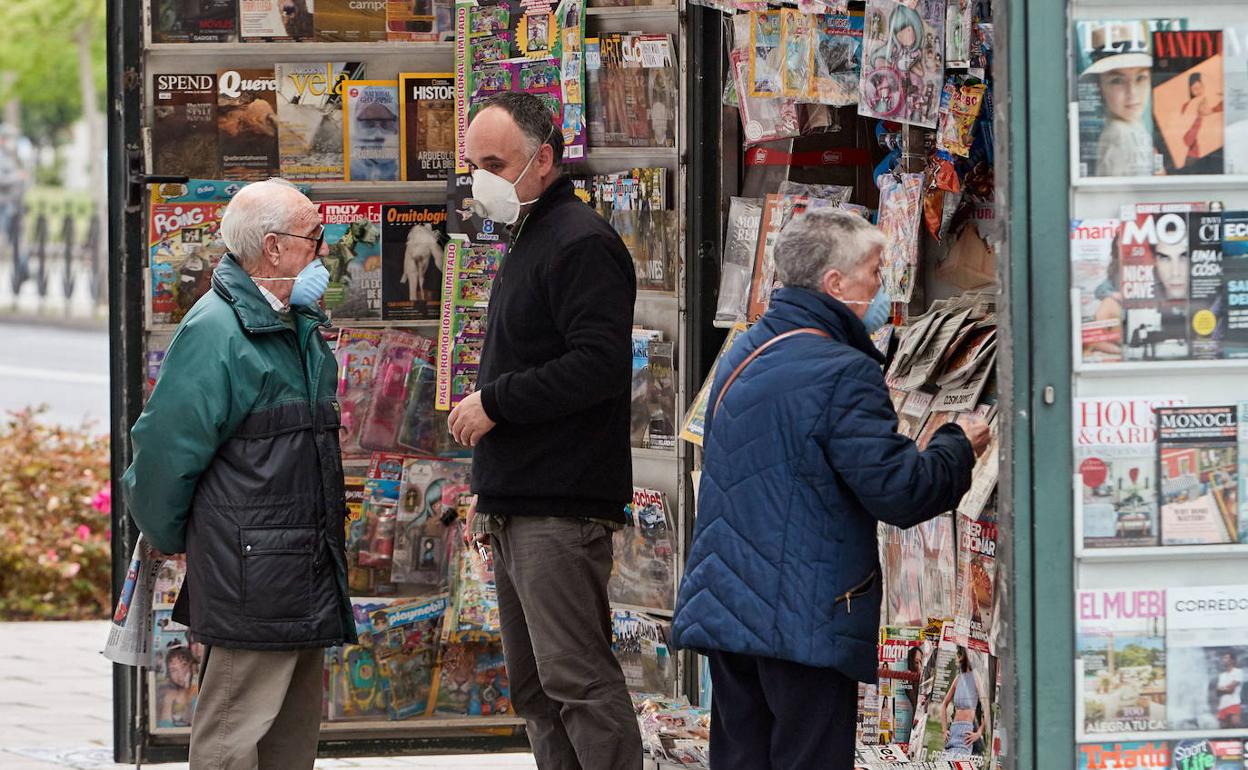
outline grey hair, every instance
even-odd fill
[[[559,166],[562,160],[564,145],[562,132],[556,122],[560,116],[553,114],[539,97],[529,93],[508,91],[493,95],[482,102],[478,115],[487,108],[496,107],[505,111],[510,115],[525,137],[530,154],[536,152],[543,143],[552,147],[554,165]]]
[[[279,186],[297,191],[296,186],[284,179],[275,177],[265,181],[252,183],[242,188],[231,200],[222,216],[221,229],[222,238],[227,248],[237,259],[240,265],[250,274],[257,267],[263,254],[264,237],[269,233],[290,230],[296,211],[291,207],[289,196],[277,194]]]
[[[823,277],[828,271],[835,269],[846,275],[858,268],[872,252],[886,244],[882,233],[858,214],[834,207],[827,207],[808,210],[794,217],[784,226],[774,247],[774,255],[777,278],[786,286],[820,291]]]

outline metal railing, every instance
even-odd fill
[[[41,315],[94,316],[107,305],[107,266],[102,242],[100,217],[94,206],[89,210],[53,203],[40,203],[28,208],[18,203],[0,202],[0,270],[6,280],[0,280],[0,309]]]

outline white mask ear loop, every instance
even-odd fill
[[[518,184],[530,168],[532,163],[540,152],[542,148],[553,135],[555,126],[552,123],[551,127],[543,141],[539,146],[534,154],[530,158],[522,172],[513,184],[513,187]],[[540,200],[540,197],[529,201],[525,201],[519,202],[521,206],[531,205]]]

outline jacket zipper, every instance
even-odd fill
[[[306,381],[306,389],[309,400],[309,407],[313,422],[313,442],[319,465],[321,461],[319,444],[320,420],[316,400],[319,381],[320,368],[324,366],[324,359],[317,367],[316,372],[312,372],[310,365],[311,352],[308,348],[312,335],[318,333],[322,324],[313,322],[303,334],[296,334],[297,352]],[[325,548],[324,535],[325,523],[322,517],[317,518],[315,552],[313,563],[314,574],[319,575],[321,567],[321,559]],[[318,477],[323,473],[324,469],[320,467]],[[322,478],[322,488],[324,483]]]
[[[834,601],[834,606],[842,602],[846,603],[846,608],[847,614],[852,614],[852,598],[865,594],[870,585],[875,579],[877,574],[877,570],[872,570],[872,572],[862,581],[857,585],[849,589],[842,595],[838,595]]]

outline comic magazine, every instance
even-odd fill
[[[346,80],[342,85],[344,164],[346,181],[398,181],[400,177],[400,130],[398,82],[394,80]]]
[[[1185,19],[1081,19],[1072,23],[1072,46],[1075,56],[1070,88],[1071,98],[1077,101],[1078,123],[1077,176],[1082,177],[1109,176],[1149,176],[1162,172],[1162,149],[1155,144],[1152,100],[1153,30],[1181,30],[1185,25]]]
[[[1224,122],[1224,172],[1228,174],[1248,174],[1248,24],[1227,25],[1223,30],[1225,103]]]
[[[384,204],[381,211],[381,244],[382,248],[381,283],[381,320],[429,320],[440,316],[445,251],[447,210],[445,205],[407,204]]]
[[[880,196],[878,227],[885,234],[886,244],[881,263],[881,274],[885,291],[893,302],[910,302],[914,288],[914,274],[918,261],[918,245],[924,175],[920,174],[902,174],[898,176],[884,175],[879,178]]]
[[[360,436],[360,446],[374,452],[401,452],[400,437],[409,426],[409,421],[433,420],[432,410],[422,412],[420,397],[428,392],[427,382],[433,378],[432,367],[434,341],[421,335],[396,329],[388,329],[383,332],[373,379],[372,390]],[[436,447],[436,442],[431,440],[430,444]]]
[[[216,75],[212,73],[199,74],[158,74],[153,77],[154,94],[152,136],[153,172],[159,175],[167,175],[211,178],[220,176],[216,113],[217,95]]]
[[[397,597],[368,597],[352,596],[351,601],[353,618],[360,644],[356,645],[345,645],[326,649],[325,695],[328,719],[338,721],[385,718],[390,714],[387,708],[387,694],[377,657],[373,629],[372,613],[403,601]]]
[[[1248,615],[1242,609],[1248,605],[1248,585],[1229,586],[1175,587],[1166,590],[1167,621],[1166,628],[1167,681],[1166,710],[1169,729],[1215,731],[1241,726],[1241,694],[1247,680],[1243,668],[1248,665]]]
[[[151,644],[151,662],[149,671],[152,699],[150,710],[152,730],[189,727],[198,693],[199,671],[203,655],[203,645],[189,643],[187,636],[187,627],[172,620],[172,605],[155,604],[153,608],[153,636]]]
[[[940,95],[944,78],[944,49],[945,3],[938,0],[918,0],[913,5],[892,0],[868,0],[865,13],[862,70],[858,111],[860,115],[935,129],[938,115]]]
[[[472,243],[462,236],[452,235],[447,245],[438,342],[436,408],[448,411],[476,389],[476,379],[484,336],[490,290],[506,250],[502,243]]]
[[[1085,363],[1121,362],[1123,353],[1122,337],[1123,325],[1121,292],[1119,286],[1118,245],[1121,223],[1119,219],[1080,220],[1071,219],[1070,235],[1072,284],[1078,292],[1082,345],[1081,360]]]
[[[512,712],[509,684],[501,642],[495,639],[449,643],[442,647],[435,676],[435,697],[432,713],[447,715],[486,716],[505,716]]]
[[[415,599],[376,610],[371,613],[373,645],[380,669],[390,718],[396,720],[425,715],[430,710],[440,635],[440,625],[447,608],[446,595],[425,599]]]
[[[326,202],[321,204],[325,243],[330,251],[323,260],[330,273],[330,281],[321,301],[326,311],[333,320],[379,320],[381,316],[381,282],[382,276],[381,233],[382,203]]]
[[[1222,216],[1222,242],[1225,320],[1225,332],[1222,342],[1223,355],[1227,358],[1248,358],[1248,211],[1225,212]]]
[[[813,102],[837,106],[856,105],[858,101],[864,27],[864,17],[861,11],[839,14],[815,14],[813,21],[809,84],[804,96]]]
[[[1156,147],[1163,152],[1163,167],[1166,174],[1221,174],[1223,170],[1224,118],[1225,108],[1223,79],[1222,32],[1209,30],[1153,31],[1152,97]]]
[[[394,556],[391,574],[394,581],[417,590],[437,591],[446,589],[449,583],[448,560],[452,545],[449,541],[449,534],[461,508],[467,508],[470,466],[460,463],[410,458],[404,462],[397,513]]]
[[[344,179],[342,88],[344,81],[362,79],[365,65],[360,62],[329,62],[325,63],[279,63],[274,66],[278,85],[277,109],[280,167],[282,176],[290,180],[340,180]]]
[[[280,158],[278,142],[277,83],[273,69],[224,69],[217,72],[217,98],[216,113],[220,172],[226,179],[247,182],[262,181],[278,175],[280,171]]]
[[[151,5],[151,38],[153,43],[216,43],[233,42],[237,33],[238,0],[200,0],[192,5],[178,0],[158,0]]]
[[[210,290],[212,272],[226,251],[220,232],[220,219],[225,203],[152,203],[150,209],[149,252],[151,324],[178,324],[199,298]]]
[[[1235,405],[1161,407],[1157,409],[1157,470],[1161,545],[1228,544],[1238,540],[1238,409]]]
[[[774,98],[784,96],[782,78],[784,68],[782,39],[782,13],[778,10],[754,11],[748,11],[749,29],[748,95],[757,98]]]
[[[1122,770],[1129,768],[1136,770],[1172,770],[1170,741],[1136,741],[1081,744],[1077,747],[1079,754],[1077,770]]]
[[[615,608],[611,613],[612,631],[612,649],[622,669],[628,689],[634,693],[660,694],[666,696],[675,696],[677,687],[675,660],[668,647],[668,638],[670,634],[670,623],[643,614]]]
[[[1155,546],[1159,544],[1158,507],[1156,489],[1156,409],[1186,403],[1181,396],[1146,396],[1137,397],[1077,398],[1074,403],[1074,446],[1077,486],[1076,504],[1083,524],[1082,539],[1084,548],[1131,547]]]
[[[614,604],[669,611],[674,608],[674,568],[673,525],[665,495],[659,490],[634,487],[632,504],[626,508],[626,526],[613,534],[614,559],[612,572],[608,586],[609,599]]]
[[[400,138],[402,162],[402,180],[407,181],[445,181],[453,166],[454,146],[454,73],[399,73],[398,80],[401,106],[400,119]]]
[[[463,530],[458,530],[448,537],[448,547],[451,551],[449,568],[452,572],[451,601],[443,631],[444,641],[457,642],[486,637],[493,638],[501,632],[497,594],[492,562],[487,562],[476,548],[465,547],[457,540]]]
[[[1081,704],[1083,734],[1157,731],[1167,729],[1166,592],[1161,590],[1099,590],[1078,592],[1076,597],[1077,703]]]

